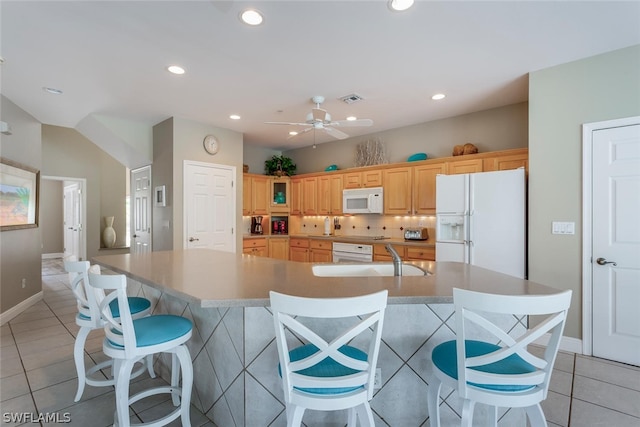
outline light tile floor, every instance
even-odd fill
[[[107,426],[113,424],[114,394],[112,387],[86,387],[81,402],[73,403],[77,382],[73,354],[74,337],[78,329],[75,323],[75,300],[69,288],[67,276],[54,261],[44,261],[43,266],[43,283],[44,299],[0,328],[0,398],[2,425],[20,425],[8,421],[5,414],[52,414],[59,418],[38,423],[43,426],[53,425],[69,416],[68,425],[85,426]],[[640,368],[601,359],[568,353],[559,353],[547,400],[542,405],[550,426],[579,427],[640,427]],[[161,395],[134,404],[131,413],[132,422],[143,422],[157,417],[159,413],[166,413],[173,409],[167,395]],[[88,367],[103,360],[101,331],[93,331],[87,342],[85,358]],[[209,420],[192,406],[192,426],[214,426]],[[132,386],[132,391],[161,380],[153,380],[143,375]],[[179,420],[171,425],[180,425]]]

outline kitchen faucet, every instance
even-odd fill
[[[386,244],[385,247],[386,251],[392,256],[394,269],[394,276],[402,276],[402,261],[399,255],[395,249],[393,248],[391,244]]]

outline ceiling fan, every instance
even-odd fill
[[[370,119],[365,119],[345,120],[333,121],[330,114],[319,106],[326,100],[323,96],[315,96],[310,99],[317,106],[307,115],[305,123],[277,122],[264,122],[267,124],[285,125],[294,126],[306,126],[306,128],[297,134],[289,137],[290,138],[313,130],[322,131],[337,139],[344,139],[350,136],[335,127],[371,126],[374,122]]]

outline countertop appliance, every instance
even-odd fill
[[[436,175],[436,261],[455,261],[467,263],[521,278],[525,278],[526,268],[525,254],[526,240],[526,214],[525,173],[524,168],[512,170],[454,175]]]
[[[383,214],[383,187],[373,187],[371,188],[349,189],[343,189],[343,213],[348,214]]]
[[[263,234],[263,227],[262,223],[263,217],[261,216],[255,216],[251,217],[251,231],[250,229],[251,234]]]
[[[407,240],[428,240],[429,237],[427,228],[421,227],[419,228],[407,228],[404,232],[404,239]]]
[[[373,245],[347,243],[337,242],[333,242],[332,247],[332,260],[334,263],[339,262],[373,262]]]

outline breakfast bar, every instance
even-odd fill
[[[551,294],[559,291],[550,287],[461,263],[405,262],[426,271],[427,275],[387,276],[373,270],[366,276],[340,276],[340,269],[333,276],[317,276],[317,267],[330,264],[301,263],[204,249],[192,249],[132,254],[97,256],[92,261],[111,271],[126,275],[130,295],[143,295],[154,302],[154,313],[167,313],[185,316],[194,322],[194,333],[188,345],[194,368],[194,389],[192,403],[218,426],[285,426],[286,418],[277,366],[278,362],[272,317],[268,307],[270,290],[307,297],[332,298],[360,295],[387,289],[389,294],[378,365],[382,370],[381,387],[375,394],[371,404],[377,424],[395,426],[419,426],[428,418],[426,373],[431,349],[439,343],[454,338],[452,292],[454,287],[499,294]],[[338,425],[346,419],[344,414],[307,411],[304,421],[312,425]],[[448,396],[441,407],[442,424],[459,423],[457,396]],[[511,410],[504,415],[511,425],[524,425],[524,416],[517,411]],[[526,319],[505,318],[514,331],[526,329]],[[168,373],[161,365],[159,370],[164,377]]]

